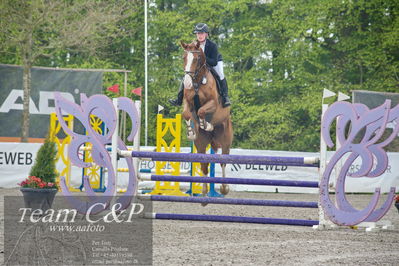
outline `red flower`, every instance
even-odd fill
[[[47,182],[42,181],[42,179],[35,176],[30,176],[20,183],[18,183],[19,186],[29,188],[56,188],[58,187],[56,183],[50,182],[47,183]]]

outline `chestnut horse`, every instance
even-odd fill
[[[206,65],[206,57],[198,42],[187,44],[181,41],[181,45],[184,50],[184,69],[185,73],[184,80],[184,107],[182,115],[186,122],[187,126],[187,135],[188,139],[193,140],[198,152],[201,153],[206,153],[206,147],[210,144],[215,153],[221,146],[222,154],[229,154],[233,138],[233,132],[232,123],[230,115],[230,107],[222,108],[222,100],[218,92],[216,81],[212,74]],[[208,173],[208,163],[201,163],[201,169],[205,177]],[[229,189],[227,184],[222,184],[220,190],[222,194],[227,194]],[[207,195],[207,185],[203,185],[203,195]],[[225,177],[225,164],[221,164],[223,177]]]

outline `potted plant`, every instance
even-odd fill
[[[32,167],[28,178],[18,184],[23,195],[26,208],[39,209],[45,211],[50,208],[58,190],[58,186],[56,183],[57,172],[56,171],[56,160],[57,150],[56,145],[49,136],[47,136],[44,143],[40,148],[38,152],[33,166]]]
[[[394,204],[398,211],[399,213],[399,194],[395,196],[394,200]]]

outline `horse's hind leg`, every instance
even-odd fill
[[[227,184],[221,184],[220,190],[221,194],[226,195],[229,193],[229,185]],[[225,178],[226,176],[225,170],[226,166],[226,164],[221,164],[222,172],[222,177]],[[223,154],[225,154],[224,152]]]
[[[199,134],[197,140],[195,141],[195,145],[198,153],[202,153],[205,154],[206,152],[206,148],[209,143],[209,139],[201,134]],[[207,176],[208,174],[208,169],[209,163],[200,163],[201,167],[201,170],[204,176]],[[208,185],[207,183],[203,183],[202,192],[202,196],[207,196],[208,190]],[[208,205],[205,203],[200,204],[203,206],[204,206]]]
[[[197,138],[194,142],[198,153],[202,153],[204,154],[206,153],[206,149],[211,140],[210,139],[206,134],[199,133]],[[209,163],[200,163],[201,167],[201,170],[204,176],[207,176],[208,174],[208,167]]]
[[[222,150],[222,154],[230,154],[230,149],[232,142],[232,134],[233,136],[231,121],[229,120],[226,125],[224,133],[225,133],[224,136],[225,136],[221,141]],[[229,191],[229,187],[228,184],[222,184],[220,188],[220,192],[224,195],[227,195]],[[222,176],[223,178],[226,177],[226,164],[221,164],[222,172]]]

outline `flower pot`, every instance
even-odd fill
[[[42,189],[34,188],[19,188],[22,193],[24,198],[25,208],[30,208],[33,210],[32,211],[36,209],[41,209],[43,212],[50,208],[51,208],[55,195],[56,194],[58,190],[55,188],[46,188]]]
[[[399,213],[399,202],[395,202],[395,206],[397,209]]]

